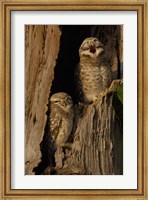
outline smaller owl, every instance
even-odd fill
[[[50,108],[49,125],[50,131],[53,142],[54,141],[56,148],[64,146],[68,138],[71,133],[73,125],[74,114],[73,103],[72,99],[68,94],[63,92],[59,92],[52,95],[50,99]]]
[[[80,62],[79,63],[76,68],[77,83],[77,87],[79,94],[81,102],[82,101],[87,104],[87,103],[91,103],[96,100],[101,93],[102,92],[107,88],[109,87],[112,81],[112,75],[110,66],[106,63],[105,64],[104,53],[104,48],[102,44],[97,38],[93,37],[89,37],[84,40],[81,45],[79,49]]]

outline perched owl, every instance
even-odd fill
[[[65,144],[72,130],[73,125],[74,111],[73,107],[73,103],[72,98],[66,93],[60,92],[52,95],[50,99],[50,108],[49,125],[50,131],[53,142],[54,141],[56,148],[61,147]]]
[[[77,83],[81,101],[85,103],[91,103],[96,100],[101,93],[103,91],[110,86],[110,85],[112,81],[112,75],[110,67],[105,64],[104,61],[103,57],[104,53],[104,49],[102,44],[98,39],[93,37],[89,37],[84,40],[81,45],[79,49],[80,62],[77,66],[76,70],[76,74],[78,78]]]

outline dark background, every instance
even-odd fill
[[[120,36],[120,26],[118,25],[61,25],[60,28],[62,35],[61,34],[60,48],[56,66],[55,67],[55,74],[52,86],[50,95],[51,95],[57,92],[66,92],[71,95],[74,101],[74,103],[77,102],[77,96],[75,86],[75,70],[76,66],[79,62],[79,48],[84,39],[91,36],[96,37],[102,42],[105,47],[109,49],[110,52],[107,52],[110,57],[110,60],[112,60],[112,55],[109,54],[114,53],[114,52],[116,48],[116,52],[119,52],[119,45],[118,41]],[[118,63],[118,70],[117,74],[115,78],[121,78],[120,70],[121,64],[122,63]],[[113,46],[113,49],[110,48],[110,46]]]

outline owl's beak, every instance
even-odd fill
[[[95,46],[90,46],[90,51],[91,53],[95,53],[96,51],[96,50]]]
[[[66,102],[63,102],[62,104],[65,108],[67,106]]]
[[[64,107],[67,107],[68,105],[67,101],[66,103],[65,101],[63,104]]]

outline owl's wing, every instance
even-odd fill
[[[76,66],[75,71],[75,83],[76,93],[78,97],[78,101],[83,101],[83,98],[82,85],[80,78],[80,66],[79,62]]]
[[[102,66],[101,67],[101,73],[102,81],[103,91],[106,87],[107,88],[111,85],[112,79],[112,74],[111,70],[109,66],[104,65]]]
[[[51,112],[50,115],[50,120],[49,121],[50,125],[49,123],[50,131],[51,135],[54,140],[56,139],[59,132],[59,130],[61,126],[62,120],[62,116],[57,112]]]
[[[49,165],[50,166],[54,165],[53,164],[54,157],[54,153],[56,149],[55,143],[57,135],[58,135],[59,130],[61,126],[62,121],[62,117],[59,113],[52,109],[52,111],[50,113],[48,119],[47,117],[48,122],[46,126],[47,132],[45,132],[43,140],[41,143],[41,149],[43,157],[42,159],[46,159],[46,161]]]

